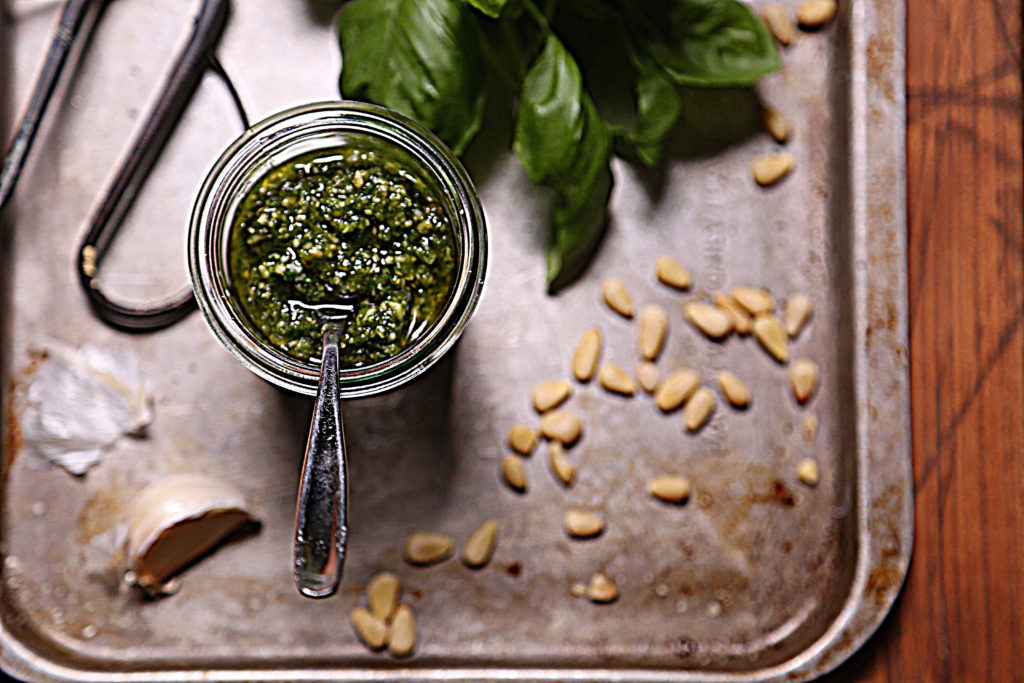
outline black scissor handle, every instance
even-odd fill
[[[101,289],[99,275],[100,264],[117,234],[127,210],[133,203],[195,92],[206,69],[211,68],[224,80],[234,100],[244,126],[248,129],[248,121],[236,91],[215,56],[214,51],[225,28],[230,14],[229,0],[203,0],[194,22],[191,34],[164,82],[161,93],[150,110],[121,167],[89,221],[87,230],[76,252],[79,281],[95,313],[108,324],[121,329],[135,331],[154,330],[173,324],[195,308],[195,299],[191,287],[186,287],[170,298],[153,304],[137,306],[111,300]]]
[[[58,24],[41,71],[38,77],[30,100],[11,145],[4,158],[0,179],[0,211],[12,195],[42,120],[67,61],[72,45],[91,15],[100,13],[109,0],[67,0],[62,10]]]

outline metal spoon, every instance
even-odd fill
[[[290,305],[314,312],[323,325],[321,374],[304,460],[296,511],[294,558],[294,578],[299,592],[306,597],[321,598],[331,596],[338,587],[344,560],[347,532],[347,465],[338,377],[340,338],[355,309],[356,298],[343,295],[338,303],[311,305],[291,300]]]

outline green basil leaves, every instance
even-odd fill
[[[340,38],[343,50],[342,93],[347,98],[371,101],[404,114],[435,132],[459,155],[481,126],[484,103],[483,73],[480,68],[480,29],[475,16],[460,0],[357,0],[344,6],[339,17]]]
[[[500,76],[517,98],[513,148],[532,182],[552,188],[558,196],[552,215],[546,275],[552,290],[568,283],[586,267],[603,234],[613,180],[609,164],[616,138],[629,145],[646,165],[658,162],[663,138],[677,122],[684,107],[678,86],[748,86],[780,66],[776,46],[762,21],[740,0],[546,0],[541,8],[532,0],[351,0],[340,13],[339,34],[343,54],[342,93],[345,98],[369,100],[408,115],[435,132],[460,154],[481,127],[487,79]],[[517,65],[495,73],[502,64]]]

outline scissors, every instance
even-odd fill
[[[177,322],[196,307],[192,288],[187,286],[168,299],[142,305],[133,305],[111,299],[102,289],[99,277],[100,266],[120,227],[126,212],[134,202],[207,70],[218,76],[226,84],[244,128],[249,128],[248,118],[235,87],[214,52],[226,26],[231,12],[229,0],[202,0],[194,19],[189,38],[179,52],[155,102],[148,112],[120,167],[88,221],[88,227],[75,252],[78,280],[94,312],[105,322],[117,328],[130,331],[156,330]],[[110,0],[66,0],[58,25],[28,105],[0,170],[0,213],[10,198],[73,46],[87,24],[96,26]]]

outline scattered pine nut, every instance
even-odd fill
[[[463,547],[461,558],[464,564],[472,568],[479,568],[488,563],[493,555],[497,539],[498,523],[493,520],[488,520],[471,535]]]
[[[401,657],[410,654],[416,646],[416,629],[413,614],[409,606],[403,603],[398,606],[390,626],[390,634],[388,648],[393,655]]]
[[[770,107],[766,107],[762,109],[762,118],[764,125],[775,141],[782,145],[788,142],[791,132],[791,125],[789,120],[782,112]]]
[[[371,614],[378,619],[385,621],[390,618],[397,604],[401,587],[400,580],[394,574],[387,572],[382,572],[372,578],[366,588],[367,603]]]
[[[810,29],[820,28],[832,20],[836,14],[837,10],[837,3],[833,0],[808,0],[801,4],[797,11],[797,16],[798,22],[801,28]]]
[[[597,573],[592,576],[587,587],[587,597],[592,601],[596,603],[609,603],[614,601],[618,596],[618,590],[614,583],[603,574]]]
[[[789,357],[788,342],[788,337],[780,321],[774,315],[766,314],[756,317],[753,324],[754,335],[764,349],[780,363],[786,363]]]
[[[655,304],[648,304],[641,311],[638,324],[639,334],[639,346],[642,357],[647,360],[653,360],[657,358],[661,351],[664,344],[668,329],[668,315],[664,308]]]
[[[582,431],[582,421],[578,415],[570,411],[558,409],[560,410],[551,411],[542,416],[540,424],[542,434],[550,440],[559,442],[567,446],[575,442],[579,437]]]
[[[600,330],[596,328],[592,328],[583,334],[575,349],[572,361],[573,373],[577,380],[582,382],[589,381],[592,377],[600,357],[602,342]]]
[[[684,421],[687,431],[694,432],[698,430],[707,422],[715,407],[716,401],[714,394],[710,390],[705,387],[700,387],[689,400],[684,409]]]
[[[775,304],[774,300],[770,293],[764,289],[746,286],[734,287],[731,293],[733,299],[753,316],[770,313],[773,311]]]
[[[785,327],[789,337],[794,338],[798,335],[813,314],[813,304],[811,299],[807,296],[803,294],[796,294],[787,299],[785,311]]]
[[[561,443],[557,442],[551,442],[549,446],[549,459],[552,470],[561,482],[566,486],[570,486],[574,480],[576,469],[569,460]]]
[[[636,391],[636,386],[633,380],[624,369],[617,365],[612,363],[603,364],[599,372],[598,379],[602,387],[609,391],[625,396],[633,396]]]
[[[768,155],[760,157],[753,162],[751,168],[755,181],[763,187],[771,186],[780,181],[791,172],[795,162],[793,155],[786,153]]]
[[[692,282],[690,274],[686,268],[672,257],[667,255],[661,255],[656,262],[656,271],[659,281],[674,288],[682,290],[686,290],[690,288]]]
[[[641,362],[636,365],[635,372],[638,384],[648,393],[653,393],[658,386],[660,379],[660,371],[656,365],[650,362]]]
[[[798,463],[797,472],[797,476],[800,481],[805,484],[812,487],[816,486],[819,482],[819,469],[816,461],[810,458],[805,458]]]
[[[533,429],[522,423],[516,423],[510,429],[508,436],[508,442],[510,447],[515,451],[524,455],[531,454],[536,445],[538,437],[537,432]]]
[[[751,397],[751,393],[747,385],[734,374],[728,371],[724,371],[718,374],[718,380],[721,391],[726,398],[733,406],[741,408],[745,407],[749,404]]]
[[[563,520],[563,524],[566,531],[570,536],[577,538],[590,538],[596,536],[602,532],[604,528],[604,521],[602,517],[594,513],[579,509],[571,509],[565,513]]]
[[[732,322],[729,316],[720,309],[700,302],[691,302],[684,308],[684,314],[689,321],[709,338],[716,340],[723,338],[732,330]]]
[[[671,374],[662,383],[655,394],[655,401],[658,408],[664,412],[669,412],[676,409],[691,397],[699,386],[700,380],[698,373],[690,369],[682,369]]]
[[[674,503],[679,503],[685,501],[689,498],[691,491],[691,483],[689,479],[685,477],[677,475],[666,475],[654,479],[648,483],[648,490],[652,496],[663,501]]]
[[[582,597],[586,595],[587,591],[587,585],[581,582],[575,582],[570,586],[569,593],[574,597]]]
[[[803,424],[803,432],[806,440],[810,442],[814,441],[816,437],[818,428],[818,420],[817,416],[813,414],[810,414],[805,417]]]
[[[570,384],[567,380],[561,379],[556,379],[540,383],[534,387],[531,394],[534,407],[539,413],[543,413],[556,407],[568,399],[571,394],[572,389]]]
[[[607,278],[602,282],[601,289],[604,300],[611,309],[623,316],[627,318],[632,318],[634,311],[632,299],[623,281],[617,278]]]
[[[510,487],[519,492],[525,491],[526,487],[526,474],[523,459],[515,455],[509,454],[504,457],[501,464],[501,470],[504,480]]]
[[[819,369],[816,363],[808,359],[799,359],[794,362],[790,369],[790,378],[793,392],[798,402],[802,403],[806,403],[815,392],[817,388],[819,377]]]
[[[774,2],[765,6],[762,12],[762,16],[769,29],[778,41],[785,46],[789,46],[793,41],[795,37],[796,23],[792,13],[787,8],[780,4]]]
[[[404,547],[403,556],[410,564],[425,565],[442,561],[451,555],[453,547],[451,539],[440,534],[425,532],[418,532],[409,536]]]
[[[378,650],[385,646],[388,639],[388,627],[384,620],[375,616],[369,611],[362,607],[356,607],[350,614],[350,621],[357,636],[367,647],[373,650]]]
[[[723,292],[717,292],[715,295],[715,300],[717,307],[723,310],[731,319],[732,327],[738,334],[745,335],[751,332],[752,319],[748,312],[741,306],[740,306],[730,294]]]

